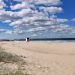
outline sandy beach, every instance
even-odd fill
[[[10,53],[15,54],[24,58],[24,59],[27,63],[27,65],[23,66],[26,68],[25,71],[28,71],[26,72],[30,75],[75,75],[75,43],[73,42],[20,42],[14,41],[16,42],[0,42],[0,47],[4,49],[6,52]]]

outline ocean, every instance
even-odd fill
[[[31,39],[31,41],[35,41],[44,42],[75,42],[75,38],[40,38],[42,39],[38,38],[40,39],[37,38],[35,39]]]

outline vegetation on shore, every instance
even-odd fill
[[[30,75],[26,73],[23,73],[22,68],[22,66],[26,64],[26,63],[20,56],[14,55],[5,51],[1,48],[0,49],[0,75]],[[13,65],[14,63],[17,67],[17,68],[16,70]],[[14,72],[13,70],[11,70],[10,66],[14,68]],[[10,64],[10,65],[9,67],[8,65]],[[6,67],[5,65],[6,63]]]

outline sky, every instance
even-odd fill
[[[5,39],[5,38],[9,39],[13,39],[17,38],[17,39],[29,37],[32,38],[63,38],[61,37],[66,38],[74,38],[75,36],[75,8],[74,10],[75,6],[75,0],[0,0],[0,39]]]

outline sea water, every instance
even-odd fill
[[[44,40],[40,39],[42,40],[31,40],[35,42],[37,41],[38,42],[75,42],[75,40]]]

